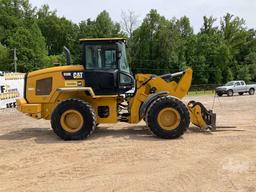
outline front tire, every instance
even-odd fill
[[[189,127],[190,121],[189,113],[187,107],[179,100],[175,98],[169,96],[165,96],[160,98],[153,102],[147,114],[147,124],[153,134],[161,138],[168,139],[174,139],[179,137],[184,134],[184,133],[187,129]]]
[[[96,120],[95,114],[91,106],[87,103],[81,100],[77,99],[69,99],[60,103],[54,110],[51,117],[51,125],[53,130],[57,136],[64,140],[79,140],[84,139],[90,135],[94,131],[96,124],[95,118]]]
[[[229,96],[229,97],[233,96],[233,90],[228,90],[227,92],[227,96]]]

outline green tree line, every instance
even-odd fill
[[[94,19],[89,18],[77,24],[63,17],[59,17],[55,10],[51,10],[47,4],[39,8],[33,7],[28,0],[0,0],[0,70],[7,71],[14,71],[13,58],[13,49],[17,48],[18,67],[18,71],[22,72],[26,72],[48,67],[53,66],[57,63],[65,65],[65,58],[63,54],[63,46],[68,47],[71,51],[73,63],[80,63],[81,57],[79,43],[79,38],[110,37],[126,37],[128,40],[128,56],[130,65],[134,73],[148,73],[159,74],[179,71],[187,67],[192,67],[194,72],[193,77],[193,83],[198,84],[220,84],[229,80],[238,79],[242,79],[246,81],[256,81],[256,30],[247,28],[243,19],[228,13],[218,20],[213,17],[203,17],[203,21],[202,26],[199,32],[195,33],[188,17],[174,18],[169,19],[162,16],[155,10],[150,11],[134,31],[130,26],[128,34],[122,28],[122,23],[114,22],[107,11],[103,11]],[[128,24],[130,18],[125,18],[125,24]],[[132,24],[136,21],[130,21]]]

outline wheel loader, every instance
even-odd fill
[[[64,140],[78,140],[87,138],[94,130],[96,125],[121,122],[126,122],[132,124],[136,124],[144,120],[152,133],[160,138],[171,139],[177,138],[184,134],[190,123],[190,121],[195,125],[203,129],[208,128],[214,128],[216,118],[215,114],[208,110],[200,103],[193,101],[186,106],[181,100],[184,96],[186,96],[191,85],[192,77],[192,69],[190,68],[180,72],[170,74],[170,73],[158,76],[153,74],[137,74],[133,76],[128,64],[126,54],[126,40],[122,38],[97,38],[93,39],[80,39],[82,51],[82,65],[70,65],[70,54],[66,47],[67,62],[67,66],[58,66],[39,70],[27,73],[25,77],[24,98],[17,99],[17,109],[22,112],[34,118],[38,119],[42,118],[51,121],[51,125],[53,130],[57,136]]]

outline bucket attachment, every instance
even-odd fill
[[[190,101],[187,106],[188,109],[190,113],[190,119],[193,124],[201,128],[202,129],[210,129],[211,131],[215,131],[216,129],[216,114],[215,112],[214,114],[212,110],[207,110],[203,104],[199,102],[191,101]]]

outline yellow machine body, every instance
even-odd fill
[[[137,123],[146,118],[148,112],[154,101],[164,96],[169,96],[177,102],[187,95],[191,85],[192,77],[192,69],[190,68],[178,73],[159,76],[148,74],[136,74],[134,85],[135,92],[129,96],[126,94],[96,94],[94,88],[90,86],[90,83],[84,73],[87,70],[84,64],[82,65],[72,65],[53,67],[40,70],[28,73],[25,78],[24,98],[17,99],[17,109],[22,112],[34,118],[38,119],[43,118],[48,120],[52,119],[54,110],[62,103],[70,99],[77,99],[85,102],[89,104],[95,113],[95,124],[110,123],[115,123],[119,121],[124,121],[128,123]],[[202,128],[207,128],[209,124],[204,117],[201,106],[195,106],[187,105],[187,111],[189,112],[190,120],[193,124]],[[168,118],[171,119],[176,118],[175,114],[177,113],[177,122],[174,122],[174,125],[179,124],[181,117],[177,110],[169,107],[160,113],[165,114],[162,118],[158,118],[160,124],[164,125]],[[66,125],[76,125],[76,120],[83,117],[79,112],[72,113],[73,110],[69,110],[71,114],[66,116],[71,123],[67,121]],[[90,43],[96,41],[98,43],[102,41],[105,43],[111,41],[111,45],[124,40],[119,38],[109,39],[86,39],[82,40]],[[122,103],[126,103],[126,108],[127,112],[125,116],[120,117],[120,107]],[[115,55],[125,56],[122,48],[121,51],[107,56],[114,58]],[[106,53],[109,51],[109,44],[107,44]],[[63,116],[61,121],[65,120]],[[174,126],[170,124],[169,128]],[[80,122],[84,122],[83,118]],[[127,74],[128,77],[132,76]],[[95,76],[94,78],[99,78]]]
[[[63,66],[44,69],[29,73],[26,79],[26,91],[25,89],[26,100],[23,98],[17,99],[17,108],[22,112],[36,118],[50,119],[52,111],[58,103],[70,98],[79,98],[91,104],[97,115],[97,107],[106,105],[110,107],[110,114],[108,118],[101,118],[97,116],[97,123],[117,123],[117,106],[118,102],[123,102],[122,98],[117,95],[106,95],[96,96],[91,88],[86,86],[86,80],[63,80],[62,73],[66,71],[82,71],[85,69],[80,65],[76,66]],[[150,94],[150,88],[156,88],[156,92],[165,91],[170,95],[180,99],[186,96],[191,84],[192,75],[192,71],[190,68],[183,72],[185,73],[177,84],[175,81],[167,82],[158,76],[152,78],[144,87],[143,83],[152,75],[148,74],[136,74],[136,82],[137,90],[135,95],[129,100],[129,106],[131,117],[130,115],[128,123],[137,123],[144,117],[140,117],[139,110],[142,103],[147,99]],[[48,95],[37,95],[37,90],[39,89],[36,84],[39,80],[51,79],[51,85],[46,87],[49,88]]]
[[[117,95],[96,96],[91,88],[86,86],[85,80],[63,80],[62,73],[66,71],[83,71],[84,69],[82,65],[78,65],[76,66],[69,66],[53,67],[29,73],[26,80],[26,90],[25,94],[27,99],[21,98],[17,100],[17,108],[22,112],[27,114],[32,117],[40,119],[41,118],[49,120],[53,110],[60,102],[70,98],[78,98],[90,103],[97,114],[98,106],[109,106],[110,110],[110,115],[106,118],[101,118],[97,115],[97,123],[115,123],[118,121],[117,112],[117,108],[118,102],[124,101]],[[188,68],[184,73],[178,83],[174,81],[167,82],[158,76],[154,77],[145,85],[142,84],[152,75],[150,74],[136,74],[136,82],[137,90],[135,95],[129,99],[129,104],[130,116],[128,122],[131,123],[138,123],[145,116],[140,116],[139,111],[140,111],[140,107],[147,99],[151,95],[150,90],[154,87],[156,92],[166,91],[168,95],[181,99],[186,96],[191,85],[192,73],[192,69]],[[188,108],[190,113],[190,119],[193,124],[202,128],[206,128],[208,126],[202,117],[201,109],[199,105],[192,109],[188,104]],[[49,87],[51,88],[48,95],[37,95],[36,92],[36,82],[43,79],[47,79],[49,78],[54,79]],[[90,94],[85,94],[86,92]]]
[[[64,80],[62,74],[63,73],[71,71],[84,71],[84,67],[81,65],[75,65],[73,66],[65,66],[55,67],[44,69],[29,73],[26,79],[26,88],[25,90],[26,100],[23,98],[17,99],[17,106],[18,110],[31,116],[37,118],[43,118],[49,120],[51,117],[52,112],[58,103],[70,98],[78,98],[82,100],[86,101],[91,104],[97,115],[97,106],[104,106],[106,105],[110,107],[110,114],[107,118],[103,118],[97,117],[97,123],[117,123],[117,115],[116,111],[117,105],[117,95],[96,96],[93,91],[90,87],[86,87],[85,80]],[[49,86],[42,86],[49,88],[48,95],[38,95],[37,92],[41,88],[37,86],[37,82],[46,79],[51,79]]]

